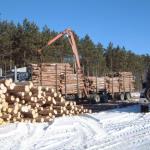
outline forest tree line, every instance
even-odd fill
[[[30,22],[27,18],[21,23],[17,24],[3,20],[0,21],[0,65],[2,68],[9,69],[13,68],[16,64],[17,67],[25,66],[31,63],[39,63],[40,58],[37,52],[37,50],[41,48],[46,45],[48,41],[59,33],[45,26],[41,30],[34,22]],[[100,76],[106,73],[122,71],[131,71],[140,79],[149,65],[150,61],[150,54],[141,55],[135,54],[132,50],[128,50],[124,47],[120,47],[119,45],[115,47],[111,41],[105,49],[101,43],[95,44],[87,34],[83,38],[79,38],[77,34],[74,31],[75,38],[79,53],[82,66],[85,74],[88,75],[96,75]],[[72,51],[68,41],[66,37],[65,37],[58,40],[49,47],[44,47],[42,53],[42,62],[64,62],[68,61],[72,63]]]

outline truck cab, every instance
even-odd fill
[[[147,99],[150,103],[150,67],[149,67],[146,73],[144,82],[142,83],[142,87],[143,89],[141,93],[141,97],[143,97],[147,98]]]

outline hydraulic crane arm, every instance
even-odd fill
[[[77,68],[77,72],[79,73],[83,72],[81,70],[80,59],[79,61],[79,56],[76,44],[73,33],[71,30],[72,29],[67,29],[65,30],[49,41],[48,42],[46,46],[49,46],[60,38],[65,35],[67,35],[68,39],[72,49],[73,53],[75,57]],[[88,95],[87,92],[86,88],[84,86],[84,92],[86,96]],[[37,51],[39,52],[40,54],[42,50],[43,49],[41,49]]]
[[[67,29],[65,30],[49,41],[48,42],[46,46],[49,46],[60,38],[65,35],[67,35],[68,39],[72,49],[74,55],[76,60],[77,68],[78,68],[77,71],[81,71],[81,67],[78,53],[76,44],[73,33],[71,30],[72,29]],[[39,50],[37,51],[41,53],[42,49]]]

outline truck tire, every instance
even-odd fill
[[[122,102],[123,101],[125,100],[125,96],[124,93],[120,93],[119,98]]]
[[[145,95],[148,101],[150,102],[150,89],[149,87],[146,91]]]
[[[129,101],[131,100],[131,93],[130,92],[126,92],[125,95],[125,99]]]
[[[75,94],[75,96],[74,94],[75,100],[79,100],[83,98],[82,95],[82,93],[78,93],[80,94]]]

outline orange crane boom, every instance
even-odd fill
[[[80,71],[81,73],[81,66],[80,62],[77,48],[76,43],[74,38],[73,33],[71,30],[71,28],[70,30],[69,28],[65,30],[49,41],[48,40],[47,46],[49,46],[53,43],[60,38],[65,35],[67,35],[68,39],[72,49],[73,53],[75,57],[77,67],[77,71]],[[37,51],[41,52],[39,53],[41,53],[42,49],[41,49]]]
[[[49,41],[48,42],[46,46],[49,46],[60,38],[65,35],[67,35],[68,39],[72,49],[73,53],[75,57],[77,68],[77,73],[82,73],[80,61],[78,52],[76,44],[73,33],[71,30],[71,28],[70,30],[69,28],[65,30]],[[88,95],[87,92],[86,88],[84,86],[84,92],[86,96]],[[39,49],[38,52],[41,53],[42,49]]]

